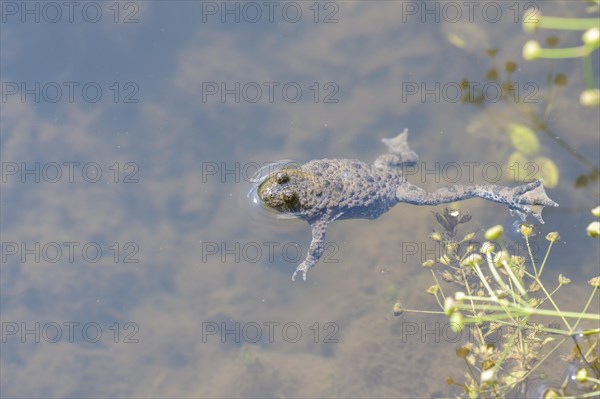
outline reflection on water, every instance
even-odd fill
[[[533,83],[543,95],[547,63],[520,61],[521,47],[529,37],[521,33],[522,3],[496,3],[499,15],[484,14],[481,6],[456,18],[440,3],[429,13],[417,2],[284,2],[271,9],[260,2],[90,2],[69,12],[60,4],[2,2],[2,156],[1,227],[2,394],[8,397],[158,397],[396,397],[452,395],[443,377],[457,371],[456,340],[448,335],[444,317],[392,316],[395,301],[434,309],[436,301],[425,292],[432,278],[420,265],[430,255],[426,240],[435,222],[431,209],[401,204],[376,221],[352,220],[333,223],[327,235],[332,248],[307,282],[291,283],[290,274],[305,255],[311,237],[304,220],[279,220],[258,212],[247,197],[255,165],[266,165],[278,159],[355,158],[371,162],[382,150],[379,137],[390,137],[409,127],[412,144],[424,163],[408,180],[427,189],[449,183],[434,165],[504,163],[513,149],[490,120],[496,115],[518,123],[519,114],[499,102],[485,111],[462,104],[442,88],[457,88],[464,79],[483,81],[490,62],[484,50],[495,46],[503,59],[517,60],[518,67],[510,79],[521,84]],[[584,235],[599,189],[572,190],[572,182],[583,173],[582,164],[542,134],[540,150],[558,166],[561,181],[548,194],[562,206],[547,212],[540,236],[556,229],[562,235],[547,273],[568,275],[574,282],[560,299],[568,310],[583,299],[573,287],[597,275],[598,243]],[[598,164],[598,110],[578,106],[582,70],[576,61],[564,60],[553,65],[568,77],[545,123],[597,168]],[[502,205],[473,200],[459,205],[473,215],[471,227],[478,231],[495,224],[511,225],[514,221]],[[543,2],[541,11],[556,15],[583,15],[585,3]],[[464,173],[458,183],[488,183],[479,168],[472,180]],[[125,181],[132,169],[124,165],[135,165],[137,181]],[[504,176],[503,184],[517,184]]]

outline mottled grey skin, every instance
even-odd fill
[[[299,272],[305,281],[307,271],[316,264],[322,255],[325,247],[325,235],[327,227],[333,220],[361,218],[375,219],[398,203],[402,202],[418,205],[437,205],[477,197],[508,205],[511,212],[515,212],[524,220],[527,214],[531,214],[543,223],[541,213],[543,206],[559,206],[546,195],[540,180],[512,188],[498,185],[484,185],[468,186],[456,185],[442,188],[430,193],[408,182],[401,174],[401,168],[415,163],[419,158],[407,145],[407,130],[394,138],[381,140],[388,146],[389,152],[378,157],[372,165],[357,160],[343,159],[328,159],[314,160],[304,164],[297,168],[285,168],[272,173],[261,182],[257,190],[258,197],[267,206],[285,214],[299,217],[308,221],[312,232],[312,239],[306,259],[297,268],[293,275],[293,281]]]

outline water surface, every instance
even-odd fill
[[[511,76],[520,91],[518,106],[531,94],[544,99],[548,61],[525,62],[520,56],[523,44],[532,37],[520,28],[526,3],[480,3],[473,11],[459,4],[460,16],[442,3],[430,2],[433,12],[416,2],[233,2],[149,1],[82,3],[71,13],[59,3],[60,18],[53,8],[37,2],[3,2],[2,45],[2,281],[2,395],[9,397],[398,397],[451,395],[444,377],[462,375],[454,351],[464,337],[449,336],[445,317],[392,316],[391,308],[398,299],[411,308],[437,308],[434,299],[423,291],[434,282],[420,263],[433,255],[427,237],[435,225],[432,209],[401,204],[376,221],[342,221],[330,226],[328,253],[304,282],[291,282],[291,274],[304,255],[311,238],[307,224],[298,220],[279,220],[259,211],[246,196],[258,168],[283,158],[302,162],[327,156],[372,160],[385,149],[380,140],[408,128],[410,142],[424,163],[408,179],[429,189],[451,182],[449,163],[457,163],[462,174],[457,182],[483,184],[491,179],[486,165],[503,165],[513,149],[502,128],[502,121],[524,122],[518,107],[505,105],[488,92],[487,111],[461,102],[455,91],[464,78],[483,85],[492,62],[484,50],[498,48],[497,65],[513,60],[519,67]],[[540,135],[541,153],[555,161],[561,174],[559,184],[547,192],[561,207],[545,211],[539,246],[547,232],[559,230],[562,238],[547,268],[549,280],[562,272],[574,280],[565,300],[569,310],[579,308],[587,293],[585,281],[598,274],[598,243],[586,237],[584,229],[593,218],[588,210],[598,204],[598,185],[575,191],[574,180],[589,169],[548,137]],[[552,68],[567,75],[569,84],[554,93],[548,126],[594,166],[599,166],[599,113],[577,104],[583,81],[580,60],[557,61]],[[472,199],[459,205],[474,216],[468,228],[479,233],[497,223],[509,228],[515,220],[502,205]],[[584,5],[564,2],[528,2],[553,15],[584,16]],[[578,44],[578,34],[561,33],[563,46]],[[503,175],[499,183],[515,184],[514,177]],[[543,103],[530,105],[543,115]],[[533,36],[542,41],[548,34],[541,31]]]

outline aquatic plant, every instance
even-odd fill
[[[566,18],[541,15],[538,9],[531,8],[529,12],[524,15],[523,26],[526,32],[546,29],[571,30],[582,31],[582,45],[577,47],[559,48],[560,36],[550,35],[541,43],[535,40],[526,41],[523,48],[523,56],[526,61],[541,59],[549,59],[545,85],[543,89],[532,83],[521,84],[513,80],[514,72],[520,70],[517,61],[509,60],[501,63],[498,59],[499,50],[495,48],[486,49],[486,54],[490,59],[491,67],[486,71],[484,83],[465,79],[461,82],[463,103],[476,106],[485,112],[486,122],[478,124],[485,125],[488,132],[492,126],[505,134],[516,150],[508,157],[505,166],[505,173],[516,181],[526,182],[543,177],[545,187],[555,187],[559,180],[559,169],[552,159],[540,153],[540,146],[538,136],[542,135],[554,142],[583,165],[585,170],[577,176],[574,182],[575,188],[585,188],[600,196],[593,184],[600,182],[600,168],[568,143],[568,137],[553,130],[548,123],[561,88],[569,84],[567,76],[563,73],[555,72],[555,60],[574,57],[581,58],[583,63],[585,88],[580,95],[580,105],[594,107],[600,103],[600,93],[595,79],[591,56],[600,46],[599,16],[600,0],[587,1],[593,4],[587,11],[595,17]],[[490,98],[486,91],[490,86],[498,89],[498,97]],[[473,131],[478,122],[470,124],[467,130]]]
[[[594,107],[600,105],[600,91],[595,83],[591,54],[600,47],[600,24],[598,15],[591,18],[571,18],[548,16],[542,15],[538,10],[534,10],[523,18],[523,27],[526,32],[532,33],[540,29],[582,31],[582,44],[578,46],[565,48],[557,48],[558,38],[546,43],[550,46],[544,48],[537,40],[530,40],[523,46],[523,59],[530,61],[541,59],[581,58],[583,63],[584,81],[586,88],[580,93],[580,104],[589,107]],[[588,11],[598,14],[600,4],[600,0],[594,0],[596,7]]]
[[[584,167],[586,171],[580,174],[573,183],[576,188],[591,188],[594,183],[600,181],[600,168],[569,144],[566,137],[553,130],[548,121],[554,106],[554,99],[559,93],[559,89],[568,84],[568,78],[562,73],[555,73],[551,64],[548,68],[545,90],[539,92],[531,88],[527,90],[527,85],[522,86],[512,79],[512,74],[518,67],[517,63],[509,60],[500,65],[497,55],[498,49],[490,49],[485,52],[490,59],[491,66],[485,74],[485,82],[481,84],[464,79],[461,83],[463,90],[462,102],[480,108],[484,113],[486,130],[493,128],[504,133],[514,150],[509,156],[504,166],[506,176],[510,176],[513,181],[528,182],[537,179],[544,179],[544,186],[551,188],[559,183],[559,170],[553,160],[541,153],[540,134],[555,143],[569,155],[577,159]],[[490,103],[483,88],[492,85],[499,88],[499,97]],[[480,122],[472,122],[466,130],[472,132]],[[552,37],[546,42],[555,44],[557,39]],[[506,108],[499,108],[497,104],[505,104]],[[600,196],[596,191],[595,196]]]
[[[465,362],[466,370],[463,382],[448,376],[447,383],[462,389],[467,397],[485,397],[502,398],[511,396],[553,398],[577,393],[583,397],[600,396],[600,328],[597,328],[600,316],[596,310],[600,285],[600,276],[590,279],[591,293],[580,311],[565,311],[555,295],[572,281],[561,273],[555,283],[547,282],[543,275],[552,248],[560,239],[559,234],[553,231],[546,236],[548,243],[543,260],[539,261],[534,257],[530,239],[535,233],[531,225],[522,222],[519,229],[527,250],[527,257],[511,254],[504,242],[504,230],[502,226],[494,226],[485,232],[485,242],[478,243],[474,231],[459,239],[455,238],[458,226],[469,221],[470,217],[455,210],[445,210],[435,216],[444,230],[432,232],[430,238],[442,247],[440,258],[425,261],[422,266],[431,270],[435,284],[427,289],[427,293],[433,295],[442,310],[438,313],[447,315],[452,330],[458,333],[468,327],[471,339],[456,350],[456,355]],[[560,364],[571,371],[562,383],[551,384],[544,382],[535,389],[531,381],[541,378],[542,367],[566,342],[574,342],[573,352]],[[434,268],[437,264],[441,280],[461,288],[452,295],[446,295]],[[431,313],[435,312],[403,309],[400,303],[395,303],[393,311],[397,316],[404,312]],[[587,230],[591,237],[599,235],[593,222]],[[600,206],[591,212],[600,218]]]

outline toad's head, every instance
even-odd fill
[[[274,172],[267,176],[259,185],[257,191],[258,197],[264,205],[279,212],[295,216],[301,216],[315,207],[323,193],[317,181],[312,174],[299,169],[289,168],[285,168]]]

